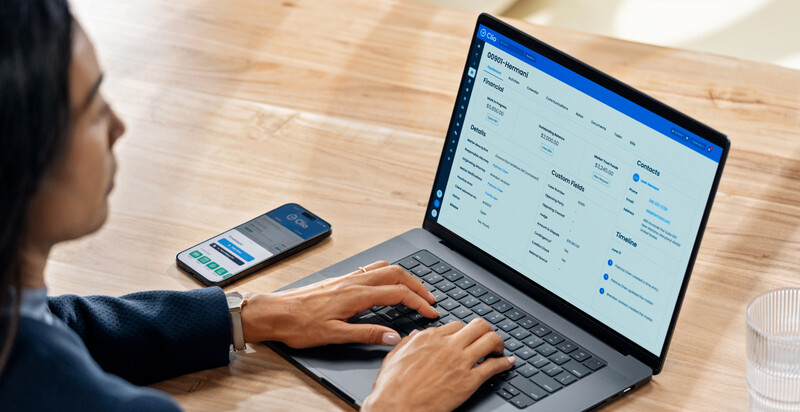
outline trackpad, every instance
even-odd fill
[[[371,391],[385,356],[393,348],[379,345],[347,344],[345,345],[331,345],[301,350],[290,350],[291,355],[309,369],[315,371],[328,381],[336,384],[336,392],[343,392],[348,398],[354,398],[355,402],[360,406]]]

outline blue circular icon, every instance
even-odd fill
[[[431,210],[431,213],[432,217],[436,218],[438,214],[437,210],[436,209],[432,209],[434,210]]]
[[[601,295],[605,293],[605,292],[604,288],[600,288],[599,291],[599,292]]]
[[[635,173],[633,176],[633,180],[634,182],[638,182],[640,178],[641,177],[637,174],[639,173]]]
[[[607,263],[609,265],[607,266],[612,266],[613,264],[613,262],[610,258]]]
[[[604,274],[603,278],[605,279],[603,280],[608,280],[609,277],[608,274]]]
[[[440,205],[440,202],[437,198],[434,202],[434,205],[437,209]]]
[[[441,190],[437,190],[436,194],[438,198],[441,198],[443,196],[443,192]]]

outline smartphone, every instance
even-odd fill
[[[225,286],[322,241],[333,233],[330,224],[296,203],[288,203],[185,250],[177,254],[176,261],[178,266],[203,284],[209,286]]]

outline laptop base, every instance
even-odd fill
[[[574,384],[564,388],[531,406],[525,410],[591,410],[611,401],[647,383],[652,375],[652,370],[631,356],[624,356],[551,311],[542,306],[512,286],[504,282],[441,243],[440,239],[423,229],[413,229],[289,285],[280,290],[295,288],[351,272],[376,260],[396,261],[421,249],[427,249],[518,307],[540,319],[608,362],[608,366]],[[269,342],[269,346],[274,350],[352,406],[359,408],[371,391],[384,357],[391,348],[375,345],[349,344],[297,350],[279,343]],[[501,398],[490,389],[483,387],[460,408],[466,410],[484,410],[515,411],[519,410]]]

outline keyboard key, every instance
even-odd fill
[[[408,334],[419,326],[413,321],[407,317],[402,316],[391,323],[391,326],[396,330],[402,333]]]
[[[547,396],[547,392],[541,388],[534,384],[528,379],[522,376],[518,376],[508,381],[512,385],[518,389],[524,394],[537,401]]]
[[[555,379],[561,383],[561,384],[566,386],[578,380],[576,378],[568,372],[565,371],[554,377]]]
[[[513,352],[522,347],[523,347],[522,343],[514,338],[510,338],[505,343],[505,348],[512,352]]]
[[[516,370],[518,373],[528,378],[538,372],[536,368],[531,365],[526,363],[526,364]]]
[[[558,365],[562,365],[563,364],[571,359],[568,355],[559,352],[549,357],[550,361]]]
[[[398,262],[398,264],[407,270],[409,270],[419,265],[419,262],[412,257],[408,257]]]
[[[546,343],[543,344],[536,348],[537,353],[538,352],[543,356],[547,357],[551,355],[556,352],[556,349],[552,346]]]
[[[475,286],[475,282],[470,279],[464,277],[460,279],[453,282],[461,288],[466,290],[474,286]]]
[[[378,313],[378,314],[388,321],[392,321],[400,317],[401,315],[402,314],[392,307],[387,307],[383,309],[381,309]]]
[[[517,339],[522,340],[531,335],[530,332],[525,329],[520,327],[521,328],[517,328],[511,332],[511,335]]]
[[[476,313],[481,316],[483,316],[493,311],[493,309],[487,305],[483,303],[480,303],[480,304],[472,308],[472,310]]]
[[[582,364],[586,366],[592,370],[595,371],[605,366],[604,362],[595,357],[591,358]]]
[[[530,380],[532,381],[549,392],[552,393],[557,391],[563,387],[561,384],[554,379],[544,374],[540,373],[533,376]]]
[[[512,308],[512,309],[505,313],[505,314],[508,318],[513,320],[516,321],[523,317],[524,313],[519,310],[515,308]]]
[[[508,383],[503,383],[499,385],[498,392],[501,390],[505,391],[512,397],[520,394],[520,391],[512,385]]]
[[[446,279],[452,282],[454,282],[462,278],[463,276],[462,274],[455,270],[450,270],[450,271],[443,273],[442,276]]]
[[[415,259],[424,265],[429,267],[439,262],[439,259],[429,252],[424,250],[422,250],[413,255],[414,260]]]
[[[440,275],[435,273],[431,273],[423,277],[424,280],[429,283],[435,285],[438,283],[443,281],[445,279]]]
[[[523,318],[524,319],[518,321],[518,324],[523,327],[527,329],[530,329],[538,324],[537,320],[529,316],[527,316]]]
[[[459,318],[460,320],[473,313],[468,309],[463,307],[459,307],[451,311],[451,314]]]
[[[567,340],[564,340],[564,341],[557,345],[556,346],[557,348],[563,352],[568,354],[576,349],[577,346],[573,343]]]
[[[434,285],[432,285],[428,283],[423,280],[421,283],[423,283],[423,284],[427,290],[433,293],[433,292],[437,290]]]
[[[571,357],[578,361],[578,362],[582,362],[591,357],[591,355],[585,350],[581,348],[577,348],[574,352],[571,353]]]
[[[540,338],[539,338],[534,335],[528,337],[523,341],[524,345],[525,343],[528,347],[535,348],[544,343],[544,341]]]
[[[449,296],[456,300],[458,300],[468,295],[467,292],[459,288],[455,288],[446,293],[449,295]]]
[[[351,318],[349,321],[350,323],[377,324],[383,323],[381,317],[377,314],[373,312],[368,310]]]
[[[448,314],[445,316],[440,318],[439,321],[444,325],[449,323],[461,321],[458,318],[450,314]]]
[[[590,369],[574,360],[571,360],[562,365],[562,367],[578,378],[582,378],[587,375],[591,373]]]
[[[541,324],[540,324],[532,329],[531,330],[532,332],[539,337],[543,337],[551,332],[551,329]]]
[[[430,268],[435,272],[439,274],[442,274],[451,270],[450,266],[444,263],[439,263],[435,265]]]
[[[508,370],[496,375],[502,380],[507,381],[519,375],[517,372],[513,370]]]
[[[506,318],[501,313],[493,312],[486,316],[485,317],[486,320],[493,324],[497,324]]]
[[[480,303],[480,301],[476,298],[471,296],[467,296],[467,297],[460,299],[459,302],[463,305],[468,308],[472,308]],[[481,314],[479,313],[479,315],[483,315]]]
[[[501,388],[500,388],[496,390],[496,393],[502,397],[507,400],[511,399],[514,395],[513,395],[507,391]]]
[[[412,312],[414,312],[414,310],[409,308],[404,305],[400,304],[396,305],[393,307],[399,312],[404,315],[406,315]]]
[[[440,302],[447,298],[447,296],[445,292],[439,291],[438,289],[433,291],[432,292],[432,293],[437,302]]]
[[[523,409],[533,404],[534,402],[531,398],[523,394],[520,394],[510,399],[509,402],[510,402],[518,408]]]
[[[437,305],[448,312],[450,312],[460,305],[458,302],[452,299],[447,299],[443,301],[438,303]]]
[[[410,272],[418,277],[422,277],[432,272],[425,266],[420,265],[410,270]]]
[[[444,292],[447,292],[456,287],[455,286],[455,285],[449,281],[444,281],[436,285],[438,289]]]
[[[479,297],[487,293],[487,290],[482,286],[478,285],[474,286],[476,287],[470,288],[469,293],[470,293],[474,296]]]
[[[560,366],[559,366],[553,363],[552,363],[543,368],[542,371],[543,372],[552,377],[564,371],[563,370]]]
[[[499,298],[495,295],[491,293],[487,293],[480,297],[480,298],[483,302],[489,305],[493,305],[495,303],[499,301]]]
[[[542,368],[546,365],[550,363],[548,359],[537,353],[534,357],[529,359],[529,362],[534,366],[541,369]]]
[[[494,304],[492,304],[493,309],[494,309],[501,313],[504,313],[512,309],[512,306],[506,302],[501,300],[500,300]]]
[[[503,341],[508,341],[506,340],[510,339],[510,335],[507,333],[501,330],[496,330],[495,332],[500,336]]]
[[[416,322],[418,322],[423,319],[427,319],[424,316],[417,312],[414,312],[407,315],[410,319]]]
[[[497,324],[497,326],[501,329],[506,332],[509,332],[514,329],[518,326],[513,322],[507,319]]]
[[[527,360],[533,357],[535,354],[534,350],[526,347],[522,345],[522,348],[513,353],[518,357],[524,360]]]
[[[553,345],[555,345],[563,341],[565,339],[559,335],[555,333],[552,333],[545,337],[546,341]]]

